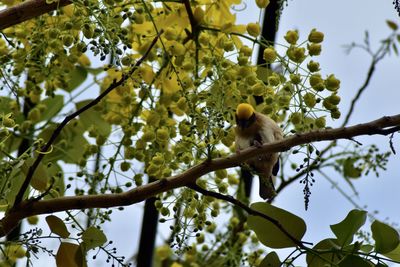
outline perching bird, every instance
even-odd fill
[[[259,146],[263,144],[272,142],[283,139],[283,133],[279,126],[270,118],[265,115],[255,111],[251,105],[246,103],[240,103],[236,110],[236,140],[235,138],[236,151],[238,152],[251,146]],[[279,168],[279,153],[269,153],[267,154],[263,154],[248,161],[247,162],[250,166],[259,176],[260,186],[259,194],[264,199],[270,199],[276,195],[275,189],[273,183],[272,178],[277,175]]]

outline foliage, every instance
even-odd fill
[[[162,180],[209,159],[228,155],[234,151],[234,110],[238,103],[249,102],[255,106],[253,96],[260,96],[265,100],[255,108],[280,123],[287,134],[327,128],[331,119],[339,119],[342,111],[338,110],[340,81],[332,74],[325,75],[317,59],[322,50],[323,33],[314,29],[305,37],[295,30],[287,31],[284,44],[271,44],[260,36],[260,26],[257,21],[244,25],[238,25],[230,7],[240,4],[239,0],[166,1],[76,0],[71,4],[4,30],[0,42],[1,85],[0,110],[0,207],[5,213],[10,210],[30,168],[40,154],[45,154],[33,176],[24,198],[53,199],[68,195],[95,195],[121,193],[154,180]],[[158,195],[155,205],[161,216],[160,223],[170,223],[171,235],[169,243],[157,249],[156,256],[161,266],[267,266],[294,265],[298,257],[305,254],[310,267],[326,263],[347,266],[384,263],[385,259],[399,261],[399,237],[396,230],[384,223],[376,221],[370,226],[375,244],[353,238],[365,221],[365,211],[351,211],[345,220],[331,227],[335,237],[322,240],[312,248],[301,240],[306,230],[305,221],[289,212],[265,203],[253,203],[250,207],[281,223],[295,239],[282,232],[269,236],[261,227],[274,232],[277,225],[253,214],[248,218],[222,200],[201,194],[185,187]],[[104,254],[108,262],[125,265],[125,258],[117,255],[114,248],[107,248],[112,242],[100,228],[114,210],[86,209],[77,213],[67,212],[65,219],[50,215],[45,218],[49,229],[34,229],[22,234],[19,240],[2,242],[3,263],[9,264],[24,256],[31,265],[33,256],[43,252],[55,257],[57,266],[84,266],[91,263],[87,256],[91,249]],[[292,176],[304,184],[305,203],[307,208],[313,182],[313,171],[332,166],[341,173],[348,182],[371,170],[377,172],[385,167],[390,153],[379,153],[373,145],[365,154],[355,147],[327,156],[312,145],[304,145],[282,155],[284,164],[290,163],[289,154],[304,155],[304,162],[290,164],[301,176]],[[197,185],[203,189],[243,199],[239,176],[234,170],[219,170],[196,181]],[[121,79],[125,80],[91,108],[71,120],[61,131],[48,151],[40,151],[65,119],[76,110],[84,109],[99,94],[103,93]],[[281,261],[274,251],[266,254],[262,244],[271,248],[294,247],[293,253]],[[394,33],[386,41],[386,51],[392,49],[397,55],[398,28],[389,23]],[[256,66],[251,61],[256,43],[261,47],[266,64]],[[60,241],[56,252],[40,244],[45,237]],[[229,220],[221,228],[215,220],[222,220],[220,214],[228,214]],[[11,7],[19,1],[1,1],[4,6]],[[256,1],[260,7],[268,6],[268,1]],[[160,36],[153,48],[149,49],[156,36]],[[283,185],[287,182],[281,177],[277,184]],[[282,54],[273,45],[281,45]]]

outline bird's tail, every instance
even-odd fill
[[[276,192],[273,184],[272,177],[269,175],[263,174],[259,174],[259,178],[260,184],[259,191],[260,197],[264,199],[264,200],[269,199],[270,199],[276,196]]]

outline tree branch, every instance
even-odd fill
[[[4,29],[23,22],[32,18],[37,17],[46,13],[50,12],[59,8],[67,5],[72,4],[71,0],[59,0],[58,2],[54,2],[48,5],[45,0],[30,0],[25,2],[24,2],[0,11],[0,30]]]
[[[48,141],[41,149],[36,159],[32,165],[29,169],[26,177],[15,199],[14,204],[14,208],[23,200],[23,196],[29,185],[35,171],[48,150],[59,135],[64,127],[73,119],[79,116],[80,114],[89,109],[97,104],[106,96],[113,90],[124,83],[138,68],[147,57],[151,50],[153,48],[163,31],[161,30],[158,35],[154,38],[146,52],[144,54],[136,63],[129,72],[128,74],[124,74],[119,81],[115,81],[105,90],[101,94],[86,105],[82,107],[73,113],[67,116],[57,127],[52,134]]]
[[[3,236],[12,230],[18,223],[21,219],[34,215],[45,214],[76,209],[99,208],[107,208],[125,206],[140,202],[152,196],[177,188],[189,185],[195,183],[196,179],[204,175],[217,170],[235,167],[260,154],[286,151],[295,146],[317,141],[325,141],[339,139],[348,139],[356,136],[365,135],[387,135],[397,131],[400,124],[400,114],[393,116],[386,116],[374,121],[353,126],[333,129],[320,130],[301,134],[296,134],[288,137],[281,141],[267,144],[260,147],[251,147],[242,151],[238,154],[233,154],[229,156],[206,161],[195,166],[180,174],[162,179],[133,189],[122,193],[97,195],[73,196],[61,197],[56,199],[35,201],[27,200],[17,204],[0,220],[0,236]]]

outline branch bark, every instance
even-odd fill
[[[37,17],[46,13],[50,12],[59,8],[73,3],[71,0],[59,0],[58,2],[54,2],[50,4],[46,4],[46,0],[30,0],[5,9],[0,12],[0,30],[10,27],[28,20],[32,18]]]
[[[227,157],[208,160],[195,166],[180,174],[162,179],[133,189],[124,193],[96,195],[74,196],[63,197],[49,200],[26,200],[14,206],[0,221],[0,236],[3,236],[10,232],[18,223],[22,219],[33,215],[46,214],[68,210],[94,208],[109,208],[129,205],[140,202],[155,195],[177,188],[193,184],[200,177],[214,171],[238,166],[249,159],[260,154],[286,151],[292,147],[312,142],[354,138],[361,135],[387,135],[399,130],[400,122],[400,114],[393,116],[386,116],[370,122],[348,127],[344,127],[333,129],[320,130],[301,134],[296,134],[288,137],[281,141],[267,144],[260,147],[252,147],[245,150],[238,154],[233,154]]]

